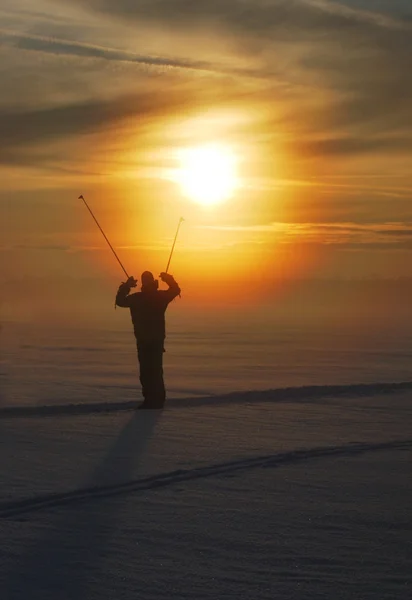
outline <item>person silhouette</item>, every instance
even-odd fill
[[[143,271],[141,278],[141,292],[130,294],[131,288],[136,287],[137,281],[132,277],[120,285],[116,297],[116,305],[120,307],[129,308],[136,340],[138,358],[140,370],[140,380],[144,402],[137,408],[146,409],[162,409],[166,399],[166,395],[163,377],[163,360],[165,333],[165,312],[169,303],[182,291],[172,275],[162,272],[159,278],[168,285],[168,290],[158,290],[158,282],[150,271]]]

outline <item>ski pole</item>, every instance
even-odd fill
[[[81,199],[84,203],[94,220],[101,232],[110,248],[122,269],[128,279],[129,279],[129,276],[126,270],[115,251],[100,225],[92,211],[83,196],[84,195],[80,195],[78,199]]]
[[[185,220],[181,217],[179,221],[176,233],[172,247],[167,265],[165,272],[166,273],[168,273],[168,271],[173,253],[177,238],[181,224],[181,223]]]

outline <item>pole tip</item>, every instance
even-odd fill
[[[83,195],[81,195],[77,198],[80,199],[84,200],[82,199],[84,199]]]

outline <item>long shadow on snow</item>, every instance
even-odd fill
[[[69,512],[51,513],[44,538],[34,541],[24,555],[16,559],[13,567],[0,583],[3,598],[10,600],[47,600],[61,600],[89,598],[88,590],[94,579],[101,579],[103,571],[101,565],[104,561],[111,535],[116,526],[115,502],[107,502],[96,511],[92,504],[84,504],[76,506]],[[151,438],[157,422],[162,414],[158,411],[146,411],[134,414],[121,432],[115,444],[84,483],[87,488],[95,488],[120,485],[129,479],[140,461]]]

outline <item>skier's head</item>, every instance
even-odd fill
[[[158,288],[158,281],[154,279],[153,275],[150,271],[146,271],[142,273],[141,278],[142,285],[141,287],[142,291],[150,291],[157,290]]]

